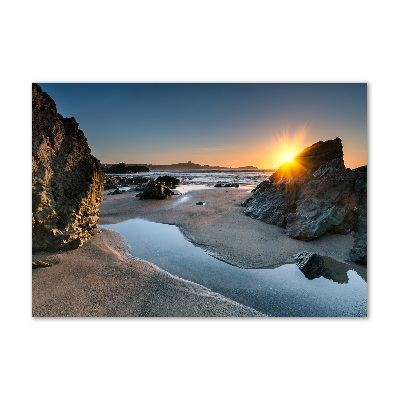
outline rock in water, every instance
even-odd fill
[[[323,260],[320,256],[312,252],[304,251],[294,256],[295,260],[296,260],[296,264],[305,276],[310,280],[321,276],[323,272],[323,264],[324,266]]]
[[[366,264],[367,260],[367,165],[353,170],[344,167],[342,143],[340,138],[323,142],[319,142],[302,151],[291,163],[285,163],[266,181],[260,183],[254,191],[253,195],[242,204],[246,207],[245,215],[285,228],[285,233],[292,238],[304,240],[311,240],[328,233],[346,234],[355,231],[355,246],[349,256],[353,261]]]
[[[32,246],[34,252],[43,250],[48,251],[76,248],[80,246],[96,232],[96,226],[99,216],[99,206],[103,197],[103,179],[100,167],[100,162],[92,155],[86,139],[74,118],[63,118],[57,111],[55,101],[37,85],[33,83],[32,94]]]

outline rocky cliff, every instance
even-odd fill
[[[49,251],[61,249],[69,249],[79,247],[96,232],[96,225],[99,215],[99,208],[103,195],[102,175],[99,161],[92,155],[86,139],[74,118],[63,118],[57,111],[56,104],[48,94],[44,92],[37,84],[33,84],[32,91],[32,241],[33,252],[44,250]]]
[[[351,232],[355,233],[355,245],[349,256],[353,261],[366,264],[367,260],[367,170],[366,166],[352,170],[344,167],[342,142],[340,138],[316,143],[297,155],[292,162],[283,164],[268,180],[259,184],[250,198],[243,203],[246,207],[245,214],[255,218],[285,228],[285,233],[290,237],[303,240],[311,240],[319,237],[327,233],[347,234]]]

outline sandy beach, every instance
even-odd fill
[[[126,253],[126,245],[119,235],[114,232],[104,230],[79,249],[65,252],[35,254],[35,258],[40,258],[52,263],[52,267],[35,269],[32,273],[32,316],[37,317],[155,317],[247,317],[262,316],[262,314],[210,291],[199,285],[174,277],[151,263],[129,257]]]
[[[35,254],[35,258],[43,259],[52,263],[52,267],[33,270],[32,283],[32,316],[80,317],[95,316],[211,317],[239,316],[243,317],[262,316],[258,312],[235,302],[196,284],[175,277],[146,261],[137,259],[127,254],[127,245],[119,234],[103,228],[100,233],[94,236],[79,249],[65,252]],[[180,196],[173,196],[166,200],[140,200],[135,197],[136,192],[110,196],[105,196],[100,209],[101,215],[99,223],[103,226],[133,218],[141,218],[151,221],[177,225],[188,240],[201,247],[219,259],[242,268],[271,268],[290,262],[295,254],[306,249],[344,262],[353,242],[352,236],[332,235],[310,242],[301,242],[285,236],[282,229],[245,216],[240,203],[250,194],[247,188],[214,188],[201,190],[194,190]],[[196,205],[196,201],[205,201],[205,205]]]

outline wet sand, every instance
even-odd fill
[[[118,234],[105,228],[91,239],[81,248],[65,252],[35,254],[34,258],[43,259],[52,263],[52,267],[35,269],[32,273],[32,316],[79,317],[97,316],[208,317],[238,316],[242,317],[261,316],[258,312],[228,299],[201,286],[175,277],[146,261],[136,259],[128,255],[126,243]],[[342,262],[346,261],[353,242],[353,236],[332,235],[310,242],[301,242],[285,236],[282,229],[245,216],[241,202],[250,195],[249,190],[242,188],[214,188],[216,189],[193,190],[182,196],[173,196],[167,200],[139,200],[133,192],[119,195],[105,196],[100,208],[100,225],[111,224],[133,218],[141,218],[151,221],[177,225],[188,239],[221,260],[242,268],[271,268],[293,261],[293,255],[303,250],[310,250]],[[196,205],[196,201],[205,201],[205,205]]]
[[[105,196],[100,208],[101,212],[100,224],[111,224],[133,218],[141,218],[151,221],[177,225],[188,240],[204,249],[210,254],[228,263],[243,268],[272,268],[287,263],[293,262],[293,255],[305,250],[313,251],[323,256],[329,257],[337,261],[351,263],[348,259],[349,251],[353,247],[354,239],[352,235],[328,235],[309,242],[304,242],[290,238],[284,234],[284,229],[250,218],[243,213],[245,209],[240,203],[250,196],[249,189],[239,188],[213,188],[201,190],[193,190],[182,196],[173,196],[167,200],[140,200],[135,197],[135,192],[126,194]],[[199,201],[205,201],[205,205],[195,205]]]

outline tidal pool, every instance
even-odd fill
[[[287,264],[275,269],[243,269],[228,264],[213,257],[187,240],[176,226],[152,222],[141,219],[132,219],[120,223],[100,226],[120,233],[130,243],[130,251],[133,256],[149,261],[175,276],[200,284],[235,301],[274,317],[367,317],[367,293],[366,272],[364,276],[351,269],[341,271],[340,280],[329,279],[322,277],[311,280],[305,277],[295,264]]]

